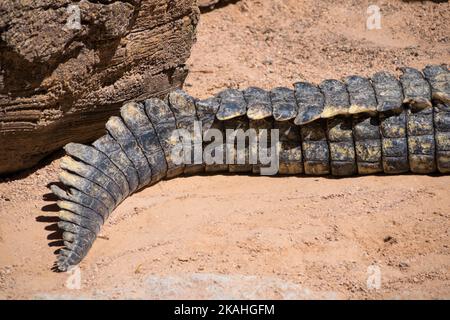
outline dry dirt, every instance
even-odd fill
[[[450,298],[450,176],[423,176],[413,175],[360,177],[340,179],[309,177],[200,176],[164,181],[129,198],[116,210],[80,268],[81,289],[68,289],[65,281],[75,279],[78,274],[56,273],[51,271],[58,243],[54,243],[54,205],[42,196],[48,192],[46,184],[56,181],[60,152],[37,168],[3,180],[0,185],[0,298],[324,298],[328,299],[341,298]],[[325,78],[337,78],[353,73],[368,75],[383,68],[392,71],[403,65],[422,67],[428,63],[450,62],[450,7],[449,3],[385,1],[375,2],[381,9],[383,29],[367,31],[365,25],[369,1],[305,1],[291,0],[255,1],[246,0],[203,14],[198,30],[198,39],[189,62],[191,71],[184,89],[198,97],[206,97],[228,86],[242,88],[252,84],[268,88],[302,80],[319,81]],[[379,289],[366,285],[377,277],[378,273],[381,281]]]

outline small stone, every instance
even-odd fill
[[[397,239],[391,236],[386,236],[383,240],[385,243],[394,244],[398,242]]]

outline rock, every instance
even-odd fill
[[[233,3],[239,1],[237,0],[197,0],[199,8],[203,11],[204,10],[212,9],[216,6],[219,5],[223,5],[227,3]]]
[[[396,238],[392,236],[388,235],[389,236],[384,237],[383,241],[386,243],[392,244],[396,244],[398,242]]]
[[[195,33],[199,12],[195,0],[122,0],[82,1],[66,0],[37,0],[33,1],[0,1],[0,175],[31,167],[48,154],[71,141],[88,142],[103,134],[105,121],[112,115],[117,114],[120,106],[128,100],[162,96],[171,89],[181,86],[187,74],[186,61],[195,38]]]

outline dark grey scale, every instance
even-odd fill
[[[119,186],[121,190],[121,194],[125,196],[129,187],[128,183],[126,178],[120,169],[115,166],[107,156],[103,153],[97,150],[91,146],[75,143],[69,143],[63,147],[67,155],[69,155],[84,162],[85,163],[94,167],[103,173],[110,178]]]
[[[89,208],[70,201],[58,201],[58,206],[62,209],[60,212],[60,217],[61,221],[58,222],[58,227],[64,231],[63,234],[64,243],[67,249],[66,254],[59,255],[57,266],[60,270],[65,271],[72,265],[78,264],[87,253],[95,240],[105,217],[99,216],[95,210],[92,209],[96,207]]]
[[[216,114],[220,106],[220,99],[216,97],[206,99],[202,100],[196,100],[195,104],[198,120],[202,122],[202,134],[206,133],[212,126],[216,117]]]
[[[215,118],[209,130],[208,129],[209,134],[218,133],[220,132],[220,137],[212,137],[210,142],[206,141],[210,139],[207,136],[203,148],[205,158],[204,160],[206,164],[205,168],[205,172],[211,173],[222,172],[228,172],[228,165],[226,162],[226,138],[224,122],[216,118]],[[220,138],[220,140],[216,140]]]
[[[64,248],[59,250],[59,252],[57,260],[57,264],[60,271],[65,271],[69,270],[70,267],[75,265],[81,262],[82,259],[79,255],[72,251],[66,248]]]
[[[122,194],[122,191],[118,185],[114,181],[99,170],[94,167],[84,163],[76,160],[69,156],[64,156],[60,163],[60,167],[65,170],[72,172],[93,182],[98,185],[107,192],[114,198],[116,205],[117,205],[127,196]]]
[[[64,231],[62,235],[65,245],[70,249],[75,252],[77,256],[84,257],[87,253],[98,235],[90,230],[70,222],[64,221],[58,221],[58,227]],[[63,261],[66,259],[60,259]]]
[[[228,164],[228,168],[229,172],[237,173],[246,172],[252,172],[253,165],[250,162],[250,152],[249,148],[251,139],[254,138],[249,135],[253,133],[249,131],[249,122],[246,115],[224,121],[224,127],[226,134],[226,160]]]
[[[404,97],[403,103],[409,105],[410,109],[415,112],[419,111],[425,108],[432,108],[431,97],[431,89],[429,84],[424,78],[421,72],[413,68],[405,67],[401,69],[403,73],[400,77],[400,82],[402,86]]]
[[[70,267],[76,265],[80,263],[84,257],[79,256],[79,255],[74,252],[67,249],[61,249],[59,252],[57,263],[56,263],[59,270],[64,272],[69,270]],[[87,252],[89,250],[86,250],[86,254]]]
[[[78,246],[79,248],[83,248],[90,247],[93,242],[96,238],[96,234],[87,229],[82,228],[78,226],[76,227],[78,227],[83,230],[89,232],[78,233],[74,233],[66,231],[63,232],[62,237],[64,241],[64,244],[70,249],[74,248],[72,247],[74,246]],[[78,251],[77,250],[77,254],[81,256],[85,253]],[[77,225],[71,224],[75,226]]]
[[[129,130],[120,117],[114,116],[108,120],[106,124],[106,128],[108,132],[115,140],[120,146],[130,161],[131,161],[137,172],[139,180],[138,189],[148,185],[150,182],[152,177],[152,173],[148,161],[138,143],[130,130]]]
[[[377,111],[381,113],[386,112],[400,113],[403,109],[402,102],[403,104],[403,94],[401,85],[399,81],[391,74],[383,71],[374,74],[371,79],[373,87],[375,91],[378,104],[377,107]]]
[[[219,121],[223,121],[224,139],[226,139],[224,147],[225,163],[227,163],[229,172],[252,172],[252,165],[249,164],[249,151],[248,147],[249,139],[246,138],[239,142],[235,134],[239,130],[247,131],[249,124],[246,116],[247,108],[247,104],[243,94],[241,91],[234,89],[226,89],[218,94],[220,101],[220,106],[216,116]],[[243,150],[238,153],[237,150],[237,143],[242,142],[244,146]],[[208,172],[212,172],[211,169],[215,171],[217,168],[208,168]]]
[[[60,229],[64,230],[63,235],[64,237],[64,233],[67,232],[71,233],[71,234],[75,235],[75,238],[94,237],[96,236],[96,233],[94,233],[90,230],[70,222],[64,221],[59,221],[57,224]]]
[[[330,173],[330,154],[327,140],[326,127],[326,120],[318,120],[311,123],[301,126],[301,135],[304,169],[304,173],[310,175],[325,175]]]
[[[371,83],[369,79],[359,76],[352,75],[354,76],[349,76],[344,79],[344,82],[347,87],[349,98],[350,103],[349,114],[359,114],[363,113],[373,115],[377,114],[377,102],[375,93]]]
[[[82,206],[90,208],[101,215],[105,222],[108,217],[110,212],[108,208],[104,204],[98,200],[74,188],[70,188],[67,192],[56,185],[51,185],[51,190],[59,199],[64,200],[70,201],[82,205]]]
[[[81,262],[82,258],[72,251],[67,249],[60,249],[58,258],[57,263],[59,267],[59,269],[63,271],[67,271],[68,270],[70,266],[77,264]]]
[[[252,120],[262,120],[267,118],[272,117],[272,109],[270,93],[263,89],[255,87],[249,87],[243,91],[244,98],[247,104],[247,117]]]
[[[59,250],[59,253],[57,261],[58,266],[60,266],[60,270],[62,270],[61,268],[64,263],[67,269],[62,271],[67,271],[69,268],[71,266],[79,263],[82,259],[78,254],[66,248],[64,248]],[[74,261],[78,261],[76,262],[74,264]]]
[[[64,231],[62,235],[62,239],[65,241],[72,243],[75,241],[76,241],[77,237],[76,234],[65,231]]]
[[[324,96],[324,107],[323,111],[321,115],[322,118],[331,118],[340,115],[348,115],[350,106],[349,98],[348,93],[346,87],[344,83],[338,80],[332,79],[328,79],[323,81],[322,81],[319,87],[322,92]]]
[[[379,129],[379,122],[378,117],[370,117],[377,113],[377,102],[375,93],[369,79],[358,76],[349,76],[344,79],[344,83],[346,84],[349,97],[350,105],[349,113],[355,115],[352,120],[352,130],[355,152],[357,170],[359,174],[371,174],[383,171],[381,159],[381,143]]]
[[[68,211],[75,214],[88,219],[97,224],[101,227],[103,225],[104,221],[103,217],[101,215],[90,208],[85,207],[73,202],[63,200],[59,200],[57,203],[58,207],[62,210]]]
[[[59,254],[57,261],[57,266],[60,271],[66,271],[70,269],[70,267],[79,264],[86,255],[91,247],[95,238],[92,241],[81,244],[82,243],[70,244],[73,249],[60,249]]]
[[[400,78],[404,94],[404,103],[410,106],[406,112],[407,122],[408,156],[410,170],[415,173],[431,173],[436,170],[435,153],[434,128],[433,123],[433,111],[431,101],[431,90],[429,84],[424,78],[420,71],[413,68],[402,68],[403,73]]]
[[[249,128],[254,131],[256,138],[250,143],[249,148],[251,162],[257,162],[252,165],[252,172],[256,174],[261,173],[261,166],[267,166],[261,163],[259,154],[261,154],[268,158],[270,157],[271,130],[273,127],[272,106],[269,92],[263,89],[255,87],[250,87],[242,91],[247,104],[247,116],[249,123]],[[262,138],[267,144],[264,145],[260,142]]]
[[[72,244],[78,244],[79,246],[88,250],[96,238],[97,234],[88,229],[75,224],[71,222],[63,221],[58,221],[58,227],[64,231],[62,235],[64,241],[72,242]]]
[[[353,136],[355,145],[355,149],[358,174],[365,175],[383,172],[382,159],[382,152],[381,139],[379,127],[380,123],[378,117],[372,117],[369,115],[365,115],[361,114],[361,115],[353,117]]]
[[[86,241],[80,242],[74,242],[64,241],[64,246],[79,257],[83,258],[85,256],[92,245],[93,242]]]
[[[238,117],[246,115],[247,109],[246,101],[242,92],[236,89],[226,89],[218,94],[218,98],[220,99],[220,106],[218,111],[216,114],[217,119],[223,121],[229,120]]]
[[[138,188],[139,184],[139,179],[138,174],[136,169],[130,160],[124,152],[119,144],[107,133],[92,143],[92,146],[107,156],[111,161],[123,174],[126,178],[128,185],[128,189],[125,194],[128,195],[134,192]]]
[[[86,242],[90,242],[96,238],[97,234],[88,229],[85,228],[67,221],[58,221],[58,227],[63,230],[64,230],[62,236],[63,240],[68,241],[73,243],[75,242],[82,243]]]
[[[352,127],[352,118],[348,117],[338,116],[327,120],[327,134],[329,143],[330,159],[331,173],[335,176],[348,176],[356,174],[357,170],[355,155],[355,150]]]
[[[280,87],[270,90],[270,97],[272,105],[272,114],[275,121],[288,121],[296,118],[298,109],[294,92],[294,90],[284,87]]]
[[[299,128],[293,123],[298,114],[298,107],[294,90],[283,87],[279,87],[271,90],[270,95],[274,119],[273,128],[279,130],[279,140],[280,144],[279,155],[279,174],[299,174],[303,172],[302,156],[301,147],[301,142]]]
[[[66,264],[68,269],[72,265],[77,263],[73,262],[78,260],[84,258],[87,254],[92,245],[96,238],[97,237],[93,237],[86,236],[78,238],[74,241],[70,241],[64,240],[64,244],[66,247],[65,251],[67,249],[73,254],[68,257],[65,255],[58,257],[58,262],[62,265]],[[75,256],[75,260],[73,257],[71,256]]]
[[[65,185],[76,189],[84,193],[93,198],[95,198],[105,205],[110,213],[116,206],[115,201],[111,195],[98,185],[82,177],[64,170],[59,172],[59,180]]]
[[[383,169],[385,173],[392,174],[403,173],[409,171],[408,152],[408,148],[406,132],[406,111],[404,111],[399,114],[394,114],[384,113],[380,114],[380,129],[382,140],[382,153]]]
[[[411,171],[415,173],[428,174],[436,171],[435,150],[435,144],[433,120],[433,108],[426,108],[421,110],[416,111],[409,109],[407,111],[407,130],[409,166]]]
[[[222,131],[217,127],[217,123],[222,121],[216,120],[216,114],[220,106],[220,99],[216,97],[212,97],[204,100],[197,100],[195,104],[197,116],[202,125],[202,131],[203,143],[202,147],[204,152],[203,157],[203,163],[205,167],[205,172],[210,172],[209,169],[214,168],[218,169],[222,164],[217,164],[212,160],[216,153],[210,148],[214,147],[214,142],[223,147],[223,140],[215,141],[216,137],[215,133],[222,135]],[[221,171],[228,171],[228,166],[223,165],[221,166],[225,166]],[[223,155],[221,158],[223,163]],[[222,127],[223,130],[223,123],[221,123]]]
[[[61,220],[73,223],[89,230],[95,233],[96,234],[98,234],[101,225],[100,225],[93,220],[74,213],[69,211],[64,210],[60,210],[59,213],[59,217]]]
[[[167,164],[164,152],[159,142],[157,134],[154,128],[146,114],[143,104],[132,102],[123,105],[120,111],[122,118],[127,126],[133,134],[147,159],[150,166],[151,167],[152,177],[151,183],[153,184],[161,180],[166,176],[167,168]]]
[[[173,178],[180,175],[184,172],[184,162],[178,163],[173,157],[174,148],[181,143],[180,139],[174,135],[174,132],[177,128],[176,120],[169,106],[163,101],[159,99],[154,98],[145,100],[145,111],[153,126],[156,131],[160,144],[164,152],[167,165],[167,171],[166,178]]]
[[[80,238],[75,240],[76,241],[70,241],[64,240],[64,244],[66,248],[73,252],[77,255],[81,257],[84,257],[92,246],[93,242],[97,238],[85,237],[84,238]]]
[[[300,127],[294,124],[293,119],[288,121],[274,121],[274,129],[279,129],[279,140],[280,144],[279,155],[279,168],[278,173],[282,175],[290,175],[299,174],[303,173],[303,166],[302,147],[300,135]]]
[[[297,104],[297,115],[294,121],[295,125],[304,125],[320,119],[324,108],[324,97],[322,93],[319,88],[315,85],[310,83],[304,82],[298,82],[294,84],[294,91]]]
[[[190,141],[184,141],[182,142],[184,146],[183,151],[192,153],[191,154],[190,164],[185,162],[184,173],[186,175],[191,175],[197,173],[203,172],[204,168],[201,157],[202,145],[201,128],[197,127],[196,124],[197,119],[195,105],[195,99],[180,89],[178,89],[169,93],[167,98],[169,106],[173,113],[177,124],[177,129],[185,129],[190,135]]]
[[[450,72],[447,65],[429,65],[424,68],[423,72],[426,79],[430,83],[432,91],[432,99],[436,101],[440,102],[444,104],[450,105]]]
[[[450,173],[450,104],[446,104],[438,102],[434,104],[434,121],[435,135],[436,157],[436,161],[439,172],[444,173]]]
[[[72,244],[75,240],[76,242],[77,236],[75,233],[67,232],[69,231],[64,231],[62,235],[62,239],[65,241],[72,242]]]
[[[265,167],[269,165],[261,162],[260,154],[267,159],[269,159],[271,154],[271,131],[273,128],[273,124],[274,122],[272,117],[267,117],[267,118],[255,120],[249,118],[249,128],[254,130],[256,137],[254,143],[250,143],[249,150],[253,158],[252,162],[257,162],[252,165],[252,172],[255,174],[261,174],[261,167]],[[263,140],[266,143],[262,143]]]

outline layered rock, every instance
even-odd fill
[[[112,115],[118,114],[120,106],[128,100],[164,96],[170,90],[181,86],[187,74],[186,61],[195,38],[195,31],[199,13],[195,0],[89,0],[76,1],[70,0],[35,0],[31,1],[1,1],[0,6],[0,175],[31,167],[48,154],[71,141],[86,142],[93,140],[103,133],[106,120]]]

